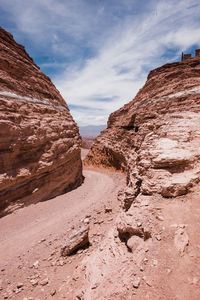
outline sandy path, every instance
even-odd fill
[[[109,229],[113,226],[114,219],[113,214],[117,214],[120,208],[117,198],[117,192],[125,185],[125,178],[122,174],[111,172],[104,170],[96,170],[88,169],[83,172],[85,179],[82,185],[78,188],[72,191],[47,201],[34,204],[15,211],[11,214],[4,217],[0,218],[0,299],[4,299],[11,298],[16,300],[29,299],[51,299],[52,290],[56,292],[55,299],[69,299],[68,295],[69,289],[67,278],[73,278],[74,272],[84,256],[89,254],[99,245]],[[89,216],[90,222],[90,229],[89,236],[91,244],[89,248],[78,254],[71,257],[62,258],[60,255],[60,250],[65,240],[67,231],[73,226],[77,227],[86,216]],[[46,286],[41,286],[40,281],[48,277],[49,282]],[[112,215],[104,211],[105,206],[112,207]],[[88,151],[86,148],[82,153],[82,158],[86,155]],[[23,288],[17,288],[19,282],[23,284]],[[37,268],[32,266],[37,261],[39,264]],[[33,284],[30,280],[37,281],[37,284]]]
[[[0,253],[1,261],[7,260],[11,257],[19,255],[33,245],[34,243],[43,238],[50,233],[54,234],[63,233],[63,226],[69,222],[73,222],[74,220],[85,216],[90,211],[96,208],[110,197],[113,197],[113,191],[117,185],[111,175],[100,172],[88,170],[84,172],[85,180],[82,186],[66,194],[57,197],[48,201],[38,203],[24,208],[17,211],[12,214],[0,219]]]

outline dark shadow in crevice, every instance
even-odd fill
[[[91,245],[91,243],[89,242],[87,243],[83,246],[80,247],[76,249],[71,253],[67,256],[70,256],[68,257],[76,255],[79,250],[84,250],[88,249]]]

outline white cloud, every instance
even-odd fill
[[[180,58],[181,51],[195,44],[200,44],[199,38],[200,34],[198,15],[200,11],[198,6],[193,9],[188,8],[192,4],[196,4],[198,1],[170,1],[168,2],[158,1],[156,8],[152,7],[151,14],[146,14],[132,18],[128,17],[114,30],[112,29],[109,35],[100,48],[98,54],[94,57],[86,61],[84,66],[79,67],[78,64],[70,70],[70,65],[63,74],[61,74],[54,79],[56,85],[68,103],[92,108],[89,110],[80,110],[72,111],[73,115],[80,125],[87,124],[99,125],[106,119],[100,116],[106,116],[132,99],[145,82],[147,74],[145,69],[151,69],[169,61],[161,57],[169,47],[175,51],[171,61]],[[101,101],[101,99],[110,98],[112,101]],[[103,110],[94,113],[95,108]]]

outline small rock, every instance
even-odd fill
[[[62,260],[59,261],[59,266],[62,266],[66,263]]]
[[[53,256],[56,252],[56,250],[53,250],[50,255]]]
[[[34,279],[31,279],[30,282],[32,285],[33,286],[37,286],[38,284],[38,280]]]
[[[158,265],[158,261],[155,259],[153,259],[152,262],[152,266],[157,266]]]
[[[38,260],[33,263],[33,267],[37,269],[39,264],[39,261]]]
[[[144,271],[144,267],[142,266],[140,266],[140,271],[144,272],[142,271]]]
[[[157,215],[156,218],[160,221],[164,221],[164,217],[160,215]]]
[[[178,227],[183,229],[187,226],[185,224],[179,224]]]
[[[54,290],[51,290],[50,295],[53,296],[56,294],[56,289],[52,289]]]
[[[102,247],[101,245],[99,248],[99,252],[100,250],[102,252],[104,249],[103,245]]]
[[[36,188],[32,191],[32,194],[37,192],[37,191],[40,189]]]
[[[40,280],[40,285],[44,286],[48,284],[49,283],[49,279],[47,278],[43,279],[41,282]]]
[[[105,207],[105,210],[104,208],[105,213],[108,213],[112,212],[112,208],[110,207]]]
[[[77,293],[76,298],[76,299],[81,300],[83,299],[84,292],[82,291],[81,291]]]
[[[161,236],[159,235],[157,235],[156,238],[158,241],[161,241]]]
[[[89,218],[85,218],[83,221],[84,224],[89,224],[90,222]]]
[[[168,268],[167,271],[168,275],[169,274],[173,271],[172,270]]]
[[[18,269],[22,269],[24,267],[22,265],[18,265]]]
[[[47,240],[44,238],[42,239],[39,241],[38,242],[39,245],[41,243]]]
[[[138,288],[140,284],[141,279],[139,278],[141,277],[134,277],[132,283],[134,288]]]
[[[19,289],[17,288],[13,291],[17,294],[19,293],[23,290],[20,288]]]
[[[47,261],[51,261],[53,258],[54,257],[50,256],[47,258]]]
[[[17,285],[17,287],[18,289],[23,287],[24,285],[24,284],[19,282]]]
[[[145,276],[143,276],[143,279],[147,285],[151,287],[152,285],[148,278]]]
[[[96,283],[90,288],[92,289],[96,289],[97,288],[99,284],[97,283]]]
[[[145,257],[143,261],[145,264],[148,262],[148,259]]]
[[[133,236],[129,238],[127,242],[127,246],[131,252],[134,252],[138,246],[142,246],[144,242],[144,240],[137,236]]]
[[[98,220],[93,222],[95,223],[93,224],[101,224],[105,221],[103,220]]]
[[[91,214],[88,214],[84,217],[89,218],[91,217]]]

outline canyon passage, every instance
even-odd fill
[[[40,300],[45,299],[80,299],[84,300],[113,299],[191,299],[200,300],[200,236],[199,205],[200,189],[199,184],[200,126],[200,58],[197,51],[195,57],[186,57],[180,62],[170,63],[151,71],[144,86],[132,101],[110,115],[106,129],[94,140],[89,151],[81,149],[81,139],[77,125],[73,119],[66,103],[48,77],[42,72],[25,51],[23,47],[15,42],[11,34],[0,28],[0,47],[1,51],[0,68],[0,106],[1,110],[0,131],[0,163],[1,167],[0,182],[0,299]]]

